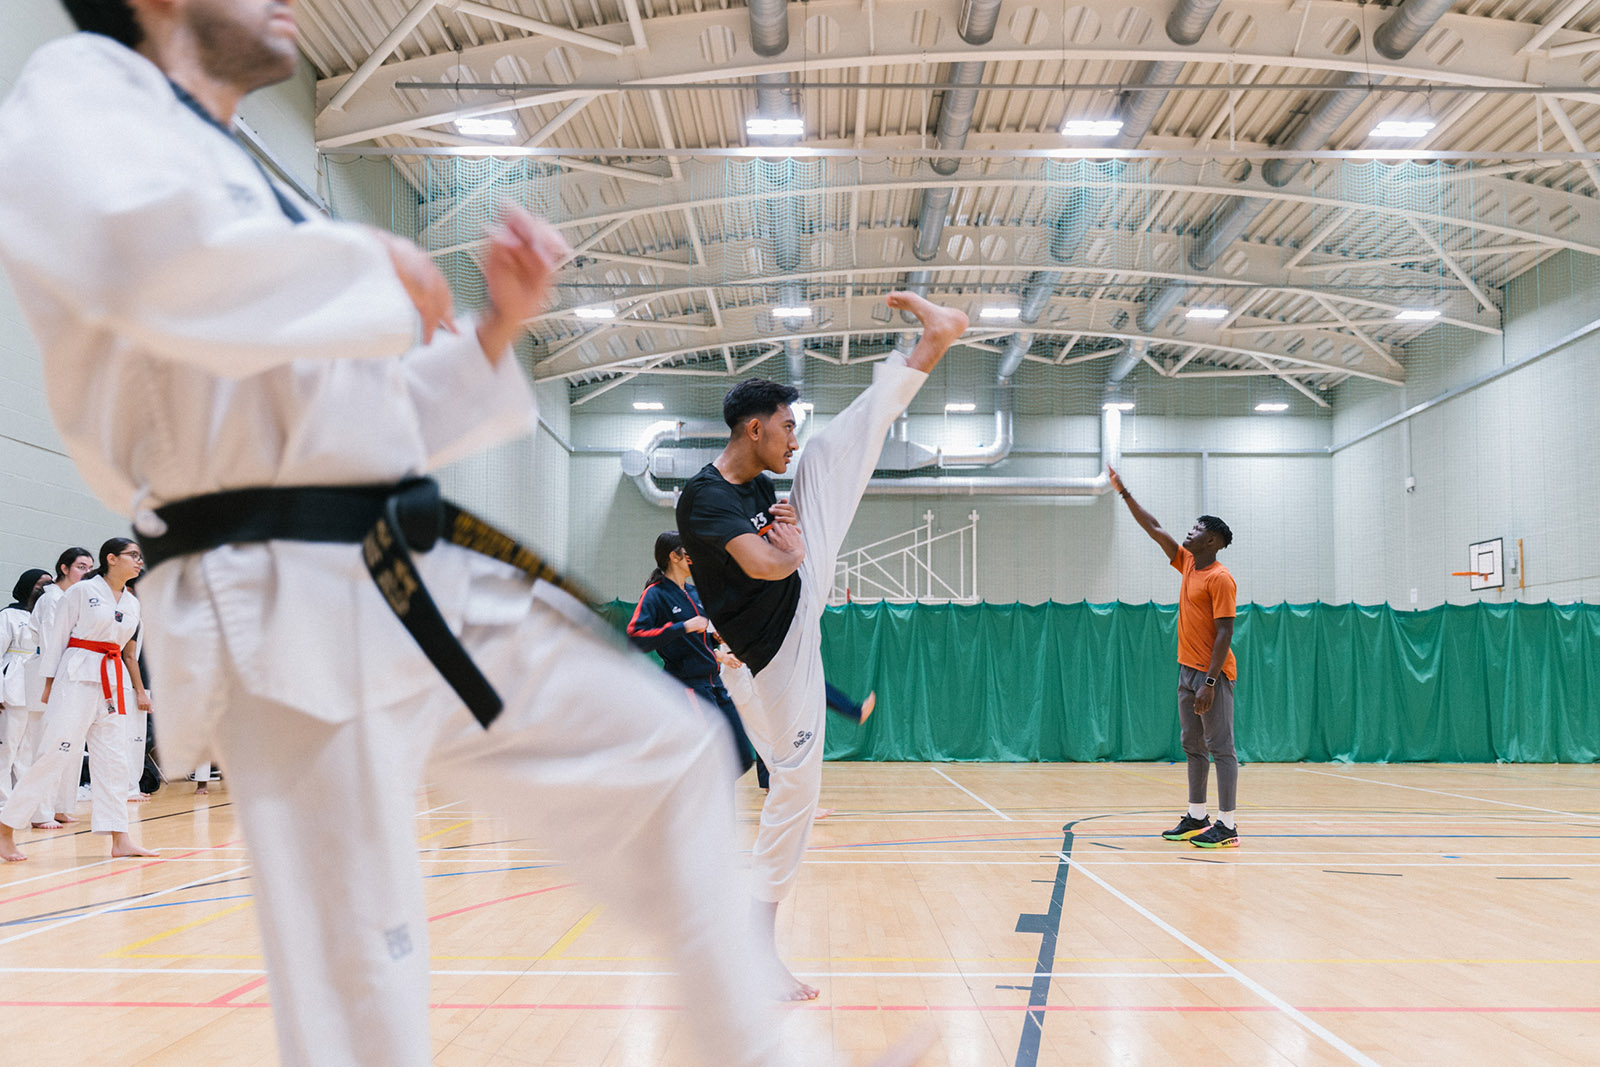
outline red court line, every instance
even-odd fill
[[[263,976],[252,980],[216,998],[205,1005],[211,1007],[227,1007],[242,1006],[230,1004],[234,999],[266,984],[267,978]]]
[[[1048,1005],[1036,1008],[1025,1005],[939,1005],[816,1004],[802,1006],[803,1010],[817,1011],[971,1013],[997,1012],[1100,1013],[1104,1014],[1123,1013],[1225,1014],[1273,1012],[1279,1010],[1270,1005]],[[1298,1011],[1321,1014],[1598,1014],[1600,1006],[1360,1006],[1301,1006]],[[1,1008],[258,1008],[270,1006],[265,1000],[231,1004],[225,998],[238,996],[267,981],[263,977],[215,1000],[203,1002],[143,1001],[46,1001],[0,1000]],[[644,1011],[680,1011],[681,1006],[664,1004],[562,1003],[431,1003],[432,1010],[513,1010]]]
[[[574,887],[576,882],[559,885],[507,896],[461,908],[429,917],[429,922],[453,916],[505,902],[541,894],[560,889]]]
[[[55,886],[48,887],[5,899],[0,899],[0,905],[6,904],[80,885],[125,874],[159,865],[169,859],[178,859],[187,858],[203,852],[230,847],[233,842],[224,845],[199,848],[174,856],[155,859],[149,862],[121,868],[101,875],[92,876]]]

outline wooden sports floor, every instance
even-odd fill
[[[919,1024],[939,1035],[926,1064],[1594,1064],[1600,1061],[1600,769],[1584,766],[1398,765],[1249,765],[1242,771],[1241,848],[1211,853],[1155,836],[1176,820],[1185,775],[1181,765],[829,764],[823,802],[836,811],[818,823],[796,898],[780,915],[782,941],[795,969],[824,990],[809,1019],[832,1035],[835,1064],[859,1063]],[[136,810],[161,860],[107,860],[105,840],[63,831],[19,834],[31,861],[0,867],[0,1064],[265,1064],[276,1062],[247,864],[225,784],[198,800],[179,782]],[[660,965],[530,840],[511,840],[496,822],[430,794],[420,798],[417,836],[426,869],[434,967],[434,1059],[444,1065],[695,1063]],[[760,793],[743,783],[737,798],[749,836]]]

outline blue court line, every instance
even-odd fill
[[[1253,840],[1268,839],[1336,839],[1340,840],[1411,839],[1429,840],[1454,839],[1526,841],[1549,840],[1600,840],[1600,835],[1534,835],[1448,834],[1268,834],[1251,832],[1248,836]],[[1055,840],[1054,835],[1037,837],[936,839],[893,842],[874,842],[828,846],[813,850],[822,852],[866,848],[884,848],[944,844],[959,844],[978,845],[996,843]],[[1159,834],[1127,834],[1123,835],[1097,835],[1091,840],[1154,840],[1159,838]]]

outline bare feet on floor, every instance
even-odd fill
[[[45,821],[33,822],[32,827],[37,830],[52,829],[62,828],[63,824],[59,819],[51,819]]]
[[[907,365],[917,370],[928,371],[937,364],[947,350],[965,332],[969,321],[966,315],[957,309],[936,305],[914,292],[899,291],[888,294],[887,303],[891,308],[912,313],[923,325],[923,335],[907,359]]]
[[[824,819],[835,813],[836,809],[830,808],[819,808],[815,809],[813,817],[814,821]]]
[[[10,827],[0,824],[0,860],[7,862],[19,862],[27,859],[26,855],[19,850],[14,841],[14,832]]]
[[[781,961],[776,961],[780,980],[778,999],[781,1002],[799,1003],[815,1000],[820,996],[820,990],[796,978]]]
[[[209,794],[208,786],[204,784],[199,784],[196,788],[194,795],[199,796],[204,796]]]
[[[136,792],[128,798],[130,803],[142,803],[150,800],[150,794],[142,792]]]
[[[116,858],[141,857],[155,857],[159,855],[158,851],[144,848],[132,839],[130,834],[113,832],[112,837],[112,846],[111,857]]]
[[[77,823],[81,821],[71,814],[63,812],[57,812],[54,817],[55,821],[63,825]]]

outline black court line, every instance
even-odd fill
[[[1070,858],[1074,843],[1073,822],[1066,825],[1048,908],[1045,913],[1025,913],[1019,916],[1015,929],[1018,933],[1037,933],[1041,935],[1041,944],[1035,967],[1035,976],[1030,987],[1029,1010],[1025,1016],[1014,1067],[1037,1067],[1045,1011],[1040,1010],[1047,1006],[1057,944],[1066,883],[1070,869]]]
[[[88,903],[64,908],[0,922],[0,928],[19,925],[91,911],[97,908],[145,899],[155,891],[148,891],[137,894]],[[233,877],[218,879],[185,887],[184,892],[235,882],[250,880],[251,875],[241,875]]]
[[[1343,874],[1400,878],[1404,876],[1399,873],[1343,870],[1323,869],[1323,873]]]
[[[1067,823],[1064,827],[1062,848],[1056,856],[1058,863],[1047,911],[1043,913],[1025,913],[1019,916],[1015,929],[1018,933],[1037,933],[1042,936],[1032,984],[1026,987],[1030,992],[1029,1009],[1025,1016],[1013,1067],[1037,1067],[1039,1051],[1053,973],[1065,891],[1075,839],[1074,828],[1082,822],[1133,815],[1160,814],[1152,811],[1126,811],[1090,816]]]
[[[1099,847],[1117,850],[1125,850],[1124,846],[1119,846],[1097,841],[1091,841],[1089,844]]]
[[[1227,861],[1212,859],[1196,856],[1181,856],[1180,859],[1188,862],[1227,865]]]
[[[1496,876],[1496,880],[1573,880],[1568,876]]]
[[[26,843],[32,845],[93,833],[89,826],[89,820],[78,820],[85,827],[77,831],[67,830],[63,833],[48,833],[44,836],[29,838]],[[199,808],[183,811],[171,812],[164,815],[138,819],[139,825],[177,817],[194,815]],[[208,805],[206,810],[215,810],[231,806],[231,800],[220,803]]]

